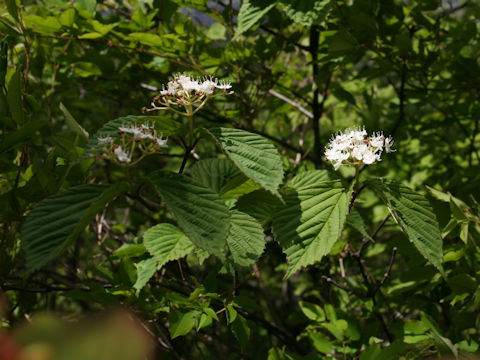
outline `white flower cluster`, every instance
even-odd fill
[[[115,139],[109,136],[102,137],[98,137],[97,141],[101,148],[103,153],[102,156],[121,163],[131,163],[135,148],[138,148],[143,155],[136,161],[133,164],[141,160],[146,155],[156,152],[161,151],[161,148],[167,148],[168,137],[164,139],[162,135],[158,136],[155,128],[148,123],[139,125],[133,124],[127,126],[125,125],[118,128],[118,132],[120,136],[119,142],[122,144],[115,143]],[[131,149],[130,154],[125,150],[129,148]]]
[[[135,141],[146,139],[150,139],[152,143],[154,143],[161,147],[166,148],[168,147],[167,142],[168,138],[163,140],[163,136],[157,137],[156,129],[148,124],[135,125],[135,124],[128,126],[118,127],[120,133],[132,134]]]
[[[210,77],[208,78],[205,77],[202,81],[186,75],[187,74],[180,74],[175,76],[173,80],[168,82],[166,89],[164,84],[160,93],[160,97],[179,97],[190,96],[192,93],[196,95],[202,95],[204,96],[213,94],[215,89],[227,90],[231,88],[231,82],[219,81],[218,79]]]
[[[179,74],[166,84],[168,86],[162,85],[162,89],[157,96],[154,97],[151,103],[151,108],[144,108],[143,111],[169,110],[191,117],[198,111],[212,98],[216,96],[232,94],[230,81],[220,81],[216,78],[210,77],[198,78],[194,78],[185,74]]]
[[[327,160],[332,162],[336,171],[343,164],[357,166],[361,164],[372,164],[381,160],[381,155],[384,149],[388,153],[396,150],[392,150],[393,140],[390,135],[387,139],[382,132],[373,133],[370,137],[365,137],[368,135],[364,127],[362,130],[357,129],[349,129],[342,133],[341,132],[332,137],[326,149],[325,154]]]

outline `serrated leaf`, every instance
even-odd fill
[[[160,116],[134,116],[130,115],[130,116],[121,117],[110,121],[106,123],[92,136],[90,138],[85,151],[81,158],[82,159],[100,154],[102,151],[98,144],[98,137],[109,137],[116,139],[119,137],[118,128],[124,126],[128,126],[132,124],[153,124],[158,134],[162,134],[166,136],[177,134],[182,127],[182,124],[171,119]]]
[[[387,206],[394,219],[419,252],[439,270],[443,273],[442,261],[443,257],[442,245],[442,239],[438,223],[435,215],[428,201],[424,195],[417,193],[408,187],[396,181],[378,178],[380,179],[374,179],[369,182],[380,196]]]
[[[187,176],[166,171],[159,170],[154,172],[149,175],[150,179],[156,187],[166,204],[177,220],[180,226],[185,233],[194,244],[223,259],[225,258],[225,246],[230,224],[230,217],[227,207],[220,197],[212,190],[196,182]]]
[[[180,229],[171,224],[163,223],[154,226],[147,230],[143,236],[144,240],[144,244],[149,253],[156,259],[158,268],[159,268],[169,261],[179,259],[189,254],[193,250],[195,246]]]
[[[20,236],[23,248],[26,254],[26,271],[31,272],[38,269],[57,256],[71,240],[73,240],[83,231],[86,226],[105,205],[126,188],[124,182],[113,186],[91,184],[76,186],[51,196],[39,202],[28,215],[22,229]]]
[[[147,284],[150,279],[155,273],[157,270],[157,261],[153,257],[141,261],[135,264],[137,271],[137,276],[135,284],[133,286],[138,292]]]
[[[227,159],[205,159],[197,162],[192,168],[192,177],[201,184],[211,189],[217,193],[233,178],[240,174],[239,170],[235,167],[231,161]]]
[[[236,267],[240,268],[249,266],[256,262],[263,252],[265,247],[264,233],[261,225],[252,217],[238,210],[232,210],[230,219],[231,223],[229,234],[227,238],[227,242],[230,252],[230,256],[235,266]]]
[[[257,134],[251,133],[243,130],[227,128],[216,128],[209,130],[227,155],[240,170],[244,174],[249,178],[274,194],[278,194],[277,190],[283,179],[283,166],[281,158],[275,147],[265,138]]]
[[[366,227],[363,219],[360,214],[356,209],[352,209],[348,215],[347,218],[347,225],[351,226],[354,229],[362,235],[363,237],[368,239],[374,242],[374,241],[371,236],[370,236],[366,230]]]
[[[236,208],[241,211],[248,214],[253,217],[264,226],[265,226],[272,221],[275,208],[281,205],[280,200],[267,191],[262,189],[260,189],[247,194],[239,198],[235,205]]]
[[[287,256],[288,264],[286,279],[301,268],[319,261],[324,256],[328,254],[339,237],[344,225],[352,192],[350,188],[345,186],[342,181],[330,181],[320,183],[289,192],[284,197],[285,205],[279,207],[274,216],[273,229],[277,239]]]
[[[298,189],[304,187],[308,187],[322,182],[334,180],[340,180],[341,178],[334,172],[326,170],[311,170],[300,173],[293,178],[287,183],[287,188]]]
[[[240,174],[228,181],[222,189],[221,188],[220,194],[223,200],[235,199],[241,196],[252,192],[256,190],[261,189],[261,186],[257,184],[243,174]]]
[[[235,38],[241,34],[248,30],[272,9],[276,4],[276,2],[269,1],[263,0],[243,0],[239,11],[237,23],[237,27],[235,30]]]
[[[312,0],[308,1],[302,0],[280,0],[280,3],[288,16],[295,22],[305,26],[320,25],[325,21],[331,8],[332,0]]]

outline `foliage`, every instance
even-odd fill
[[[398,0],[372,1],[265,1],[150,0],[146,1],[5,1],[0,10],[0,358],[31,359],[48,354],[53,359],[110,358],[98,349],[121,358],[230,359],[419,359],[430,357],[472,358],[479,347],[480,272],[479,141],[479,6],[475,1]],[[325,156],[325,150],[337,151],[332,133],[363,128],[393,136],[395,152],[375,161],[356,161],[353,149],[343,167],[340,152],[335,169]],[[81,322],[86,315],[113,307],[127,307],[132,314],[109,315],[102,331]],[[126,335],[140,340],[126,352],[117,351]],[[31,325],[21,327],[21,320],[49,310],[58,316],[34,317]],[[383,134],[375,134],[354,146],[386,140]],[[63,318],[76,324],[70,335]]]

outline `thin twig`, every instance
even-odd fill
[[[307,116],[308,118],[313,119],[313,114],[297,103],[285,96],[279,93],[272,89],[271,88],[268,92],[272,95],[284,101],[297,109]]]
[[[374,290],[373,293],[373,295],[377,293],[375,292],[378,292],[385,282],[390,275],[393,264],[394,263],[397,250],[397,246],[392,249],[392,252],[389,264],[387,270],[384,275],[382,279],[378,284]]]

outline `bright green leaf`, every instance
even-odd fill
[[[218,193],[230,180],[240,174],[239,170],[235,167],[231,161],[227,159],[205,159],[197,162],[195,164],[192,168],[192,174],[193,178],[203,185]]]
[[[263,0],[243,0],[242,4],[238,15],[237,26],[234,37],[236,37],[248,30],[254,25],[263,17],[274,7],[276,3],[271,1]]]
[[[249,266],[256,262],[263,252],[265,245],[264,234],[262,226],[252,217],[242,212],[236,210],[232,210],[230,219],[231,223],[228,237],[227,238],[227,242],[231,257],[235,266],[240,268]]]
[[[169,331],[172,339],[177,337],[186,335],[192,330],[195,325],[196,313],[195,311],[186,312],[182,310],[175,310],[171,312],[168,318],[170,324]]]
[[[287,256],[288,264],[286,279],[301,268],[321,260],[323,256],[328,254],[339,237],[343,228],[346,218],[352,190],[340,181],[329,181],[298,189],[287,193],[284,197],[286,204],[278,209],[273,219],[273,230],[277,239]]]
[[[138,292],[147,284],[150,279],[155,273],[157,270],[157,261],[153,258],[148,258],[150,259],[143,260],[135,264],[137,271],[137,276],[135,284],[133,286]]]
[[[198,246],[223,259],[225,258],[225,246],[230,224],[230,217],[227,207],[218,195],[208,188],[204,187],[185,175],[160,170],[154,172],[149,175],[150,179],[156,187],[170,210],[174,215],[182,229],[192,242]]]
[[[421,254],[439,270],[443,273],[442,260],[443,260],[442,239],[438,223],[435,215],[427,199],[421,194],[417,193],[408,187],[396,181],[378,178],[370,181],[374,188],[378,193],[389,209],[394,219],[403,231]]]
[[[149,253],[156,259],[158,268],[159,268],[169,261],[179,259],[189,254],[194,249],[194,245],[181,230],[173,225],[167,223],[163,223],[154,226],[147,230],[143,236],[144,240],[144,244]]]
[[[22,246],[26,254],[26,263],[27,271],[31,272],[38,269],[57,256],[71,240],[75,240],[97,213],[104,208],[107,203],[126,189],[124,182],[112,186],[91,184],[76,186],[51,196],[39,202],[28,215],[22,229],[20,237],[22,242]]]
[[[242,130],[227,128],[215,128],[210,130],[211,133],[231,160],[244,174],[255,182],[274,194],[278,194],[277,190],[283,178],[283,166],[281,158],[276,149],[268,140],[259,135]]]
[[[331,0],[312,0],[308,1],[302,0],[280,0],[280,3],[287,14],[293,21],[299,23],[304,26],[320,25],[325,21],[331,8],[333,1]]]

